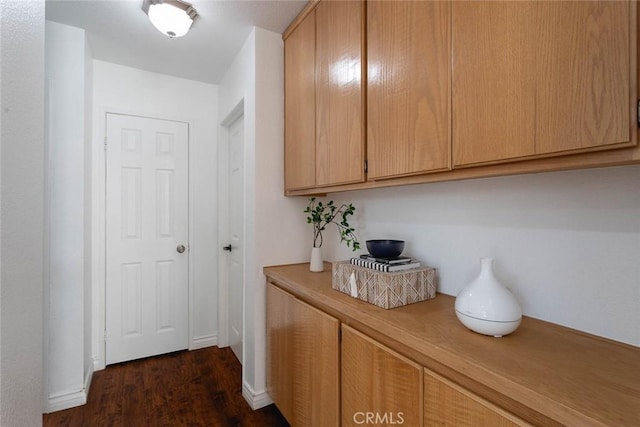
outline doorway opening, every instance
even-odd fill
[[[219,206],[219,267],[219,328],[218,343],[220,347],[230,346],[239,361],[243,364],[244,316],[244,263],[245,251],[244,238],[245,222],[244,159],[244,104],[242,100],[221,123],[221,143],[219,147],[220,183],[219,193],[221,202]]]

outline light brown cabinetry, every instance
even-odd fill
[[[313,9],[285,35],[285,187],[286,191],[363,182],[365,178],[364,165],[364,88],[363,83],[364,1],[323,1],[316,4],[312,2]]]
[[[364,181],[364,159],[363,70],[362,49],[364,41],[364,1],[321,1],[315,10],[316,14],[316,185],[320,186],[360,182]]]
[[[431,426],[469,427],[478,426],[509,427],[524,426],[531,425],[467,390],[455,384],[425,368],[424,373],[424,426]]]
[[[267,389],[274,402],[290,424],[296,426],[322,426],[333,427],[339,424],[339,321],[299,300],[271,284],[267,284],[267,314],[266,319],[267,341]]]
[[[352,328],[342,324],[342,365],[341,369],[342,381],[342,426],[353,426],[365,424],[367,420],[373,419],[376,424],[389,425],[398,424],[422,426],[422,368],[414,362],[402,356]]]
[[[315,11],[311,11],[294,31],[290,34],[285,43],[285,180],[287,189],[302,189],[315,187],[315,116],[316,112],[315,93]]]
[[[637,120],[638,80],[638,7],[636,1],[528,1],[510,2],[488,1],[343,1],[313,0],[285,34],[285,50],[306,19],[315,21],[315,46],[298,55],[298,61],[306,63],[306,76],[315,75],[315,92],[292,89],[286,96],[286,195],[300,195],[469,178],[640,163]],[[286,66],[286,80],[296,79],[296,66]],[[314,105],[313,115],[302,103]]]
[[[356,411],[381,411],[380,418],[389,412],[398,411],[414,414],[417,407],[424,417],[397,425],[408,425],[493,426],[532,425],[551,426],[640,426],[640,349],[635,347],[524,316],[518,330],[507,337],[498,339],[473,333],[460,324],[455,314],[453,297],[438,294],[434,299],[387,310],[369,304],[332,289],[332,274],[329,268],[323,273],[312,273],[306,264],[266,267],[264,271],[268,281],[268,319],[292,316],[286,306],[302,300],[343,325],[342,350],[342,387],[339,393],[333,385],[326,389],[329,396],[342,395],[342,419],[346,424]],[[290,357],[295,328],[289,326],[278,330],[288,330],[288,345],[273,345],[273,326],[268,326],[269,370],[275,360],[286,360],[280,366],[292,365],[291,370],[299,369]],[[305,364],[316,363],[316,358],[324,358],[324,353],[318,350],[312,357],[302,355]],[[270,384],[280,378],[268,373]],[[273,298],[274,295],[287,295],[289,299]],[[333,361],[337,367],[341,360],[336,356]],[[285,382],[285,391],[294,387]],[[274,286],[282,291],[274,294]],[[316,329],[316,341],[321,339]],[[374,424],[375,415],[369,425]]]
[[[637,131],[634,117],[636,92],[635,43],[635,3],[624,1],[526,2],[456,1],[452,3],[452,63],[453,161],[454,167],[466,166],[634,145]]]
[[[437,1],[368,1],[367,6],[367,59],[368,69],[367,92],[367,146],[368,178],[373,180],[449,169],[450,157],[450,106],[449,102],[451,66],[450,33],[450,3]]]

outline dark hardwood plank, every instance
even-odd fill
[[[241,366],[230,349],[213,347],[192,351],[185,351],[112,365],[94,374],[87,404],[79,407],[43,415],[44,427],[61,426],[97,426],[121,427],[138,426],[190,426],[224,427],[231,426],[288,426],[286,421],[274,405],[253,411],[241,395]]]

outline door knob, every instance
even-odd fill
[[[222,248],[223,250],[231,252],[232,250],[232,245],[230,244],[227,246],[225,246]]]
[[[176,249],[178,253],[183,253],[185,250],[186,249],[184,245],[178,245]]]

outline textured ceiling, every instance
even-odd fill
[[[281,34],[304,6],[307,0],[292,0],[196,0],[190,1],[199,15],[188,34],[184,37],[171,39],[163,35],[154,28],[141,8],[142,0],[46,0],[46,19],[85,29],[94,58],[136,68],[214,84],[218,84],[254,25]]]

